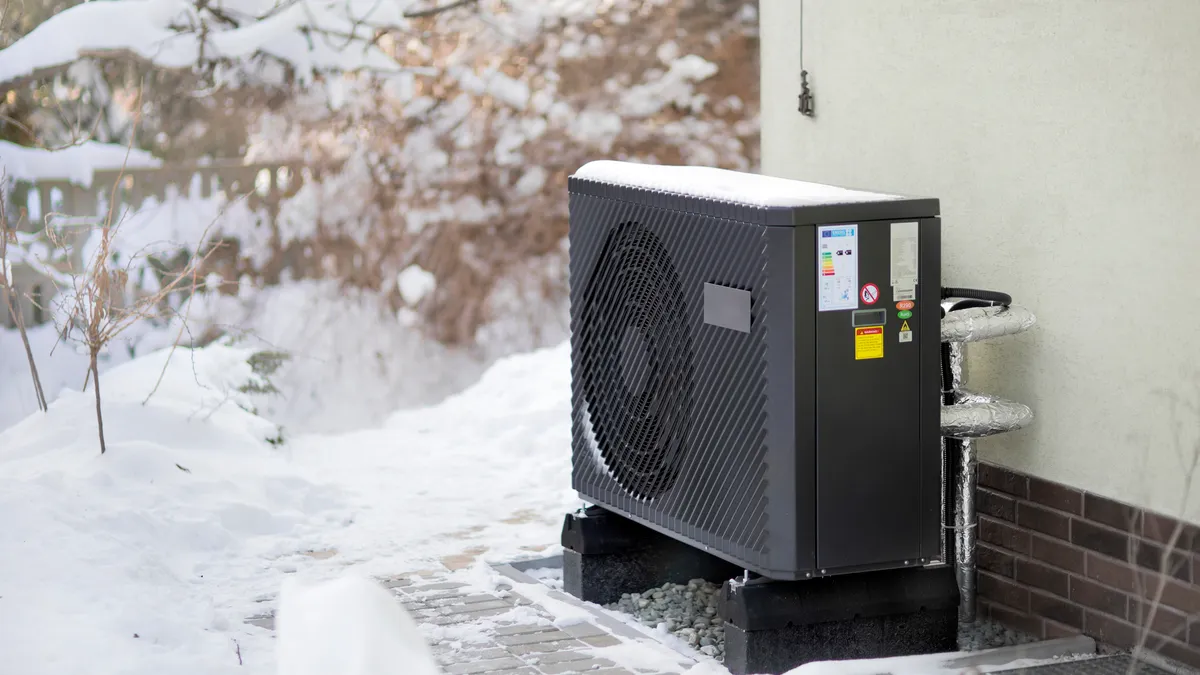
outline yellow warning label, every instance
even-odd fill
[[[901,328],[900,329],[901,332],[906,332],[910,331],[909,325],[908,325],[907,321],[904,321]]]
[[[855,360],[879,359],[884,357],[884,334],[882,325],[874,327],[855,328]]]

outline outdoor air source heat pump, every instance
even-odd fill
[[[570,178],[570,278],[573,411],[573,485],[584,500],[771,579],[794,580],[859,571],[943,564],[945,559],[946,468],[940,440],[940,225],[938,200],[887,195],[700,167],[668,167],[604,161],[587,164]]]

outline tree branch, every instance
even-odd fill
[[[447,4],[422,10],[416,10],[406,11],[403,15],[407,19],[425,18],[435,16],[441,13],[469,5],[477,4],[479,0],[454,0]]]

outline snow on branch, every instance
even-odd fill
[[[83,58],[133,56],[164,68],[185,68],[223,60],[241,62],[263,54],[291,64],[303,80],[320,71],[397,71],[397,63],[375,43],[378,30],[406,28],[413,2],[372,0],[110,0],[102,2],[85,2],[58,13],[0,52],[0,90],[54,73]],[[416,18],[442,12],[471,2],[453,2],[446,6],[412,11]]]

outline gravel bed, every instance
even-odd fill
[[[717,602],[720,589],[719,585],[697,579],[685,584],[669,584],[642,593],[624,594],[618,602],[607,606],[608,609],[630,614],[644,625],[669,632],[706,655],[720,661],[724,659],[724,638],[723,621],[717,612]],[[959,650],[972,651],[1037,642],[1035,637],[1006,627],[994,621],[982,619],[968,626],[960,626],[958,633]]]
[[[686,584],[665,584],[658,588],[641,593],[624,594],[618,602],[607,606],[608,609],[619,611],[632,615],[644,625],[669,632],[706,655],[720,661],[724,659],[724,637],[723,620],[717,615],[717,608],[720,586],[697,578]]]
[[[973,624],[959,627],[958,636],[959,649],[963,651],[976,651],[1007,646],[1012,646],[1037,642],[1037,638],[1028,634],[1008,628],[994,621],[987,619],[979,619]]]

